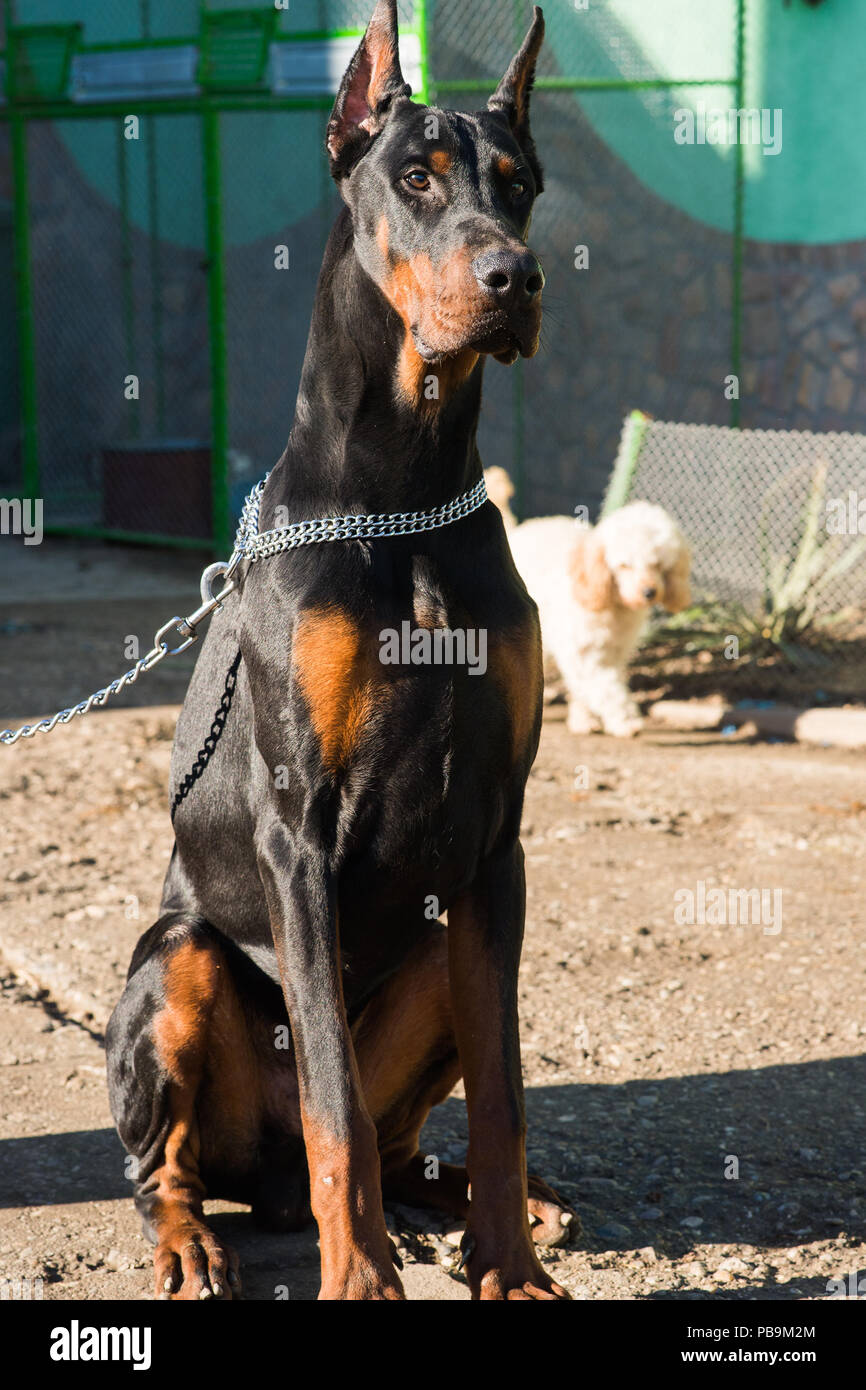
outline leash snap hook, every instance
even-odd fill
[[[213,594],[213,587],[217,579],[222,578],[229,579],[237,562],[233,563],[234,555],[231,562],[217,561],[206,567],[201,576],[200,585],[200,590],[203,607],[208,604],[218,606],[223,598],[235,588],[234,583],[227,584],[218,596]]]
[[[158,651],[165,647],[165,655],[176,655],[184,651],[197,640],[197,635],[194,630],[188,628],[188,620],[183,619],[179,615],[175,615],[157,631],[154,638],[153,651]],[[176,647],[169,647],[166,636],[173,629],[175,636],[181,637],[186,636],[186,640]],[[185,636],[188,630],[192,635]]]
[[[202,601],[198,608],[185,618],[176,620],[179,634],[187,639],[186,643],[171,654],[183,651],[197,639],[196,627],[222,605],[222,600],[237,588],[235,581],[227,577],[233,567],[231,562],[218,561],[208,566],[201,575],[200,586]],[[227,580],[218,594],[214,594],[213,589],[214,583],[221,578]]]
[[[206,567],[200,579],[200,589],[202,601],[198,608],[184,618],[176,615],[160,628],[154,639],[154,651],[166,648],[165,655],[176,655],[182,653],[198,640],[197,627],[216,609],[221,608],[222,600],[236,588],[236,582],[228,577],[237,565],[234,555],[229,562],[217,561]],[[183,640],[178,645],[171,648],[165,638],[172,631]],[[220,579],[227,580],[218,594],[214,594],[213,589],[215,582]]]

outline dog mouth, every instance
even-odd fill
[[[512,365],[520,355],[526,358],[534,356],[538,348],[541,319],[541,314],[540,310],[533,312],[494,316],[490,322],[478,326],[470,346],[476,351],[489,355],[504,365]]]
[[[539,323],[516,326],[499,321],[482,327],[482,332],[477,325],[473,332],[464,339],[447,349],[429,344],[417,328],[413,327],[413,339],[418,353],[425,361],[434,364],[469,350],[481,355],[489,355],[504,365],[512,365],[520,355],[526,358],[534,356],[538,348]]]
[[[535,346],[528,343],[512,330],[507,330],[503,332],[493,334],[472,344],[474,349],[480,353],[487,353],[503,365],[512,365],[519,356],[529,357],[535,352]]]

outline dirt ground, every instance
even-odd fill
[[[520,994],[531,1169],[556,1184],[580,1212],[584,1232],[574,1244],[543,1255],[553,1274],[578,1299],[822,1299],[830,1281],[866,1272],[866,949],[863,895],[866,796],[860,756],[733,737],[646,733],[633,742],[569,736],[554,706],[528,789],[523,831],[528,873],[528,916]],[[187,655],[144,678],[131,694],[140,706],[106,711],[0,753],[0,1280],[42,1279],[46,1299],[149,1298],[149,1248],[140,1235],[107,1105],[101,1037],[137,937],[154,919],[170,844],[166,783],[174,718],[192,662]],[[0,563],[0,726],[65,705],[124,670],[123,637],[138,633],[144,651],[162,620],[195,606],[196,557],[170,558],[162,570],[145,555],[47,544],[41,562]],[[243,1209],[216,1202],[214,1225],[240,1250],[247,1298],[315,1298],[318,1256],[314,1232],[289,1237],[260,1234]],[[399,1208],[389,1215],[404,1261],[410,1299],[460,1300],[468,1295],[455,1261],[456,1231],[424,1213]],[[684,895],[715,887],[767,890],[768,915],[754,925],[682,923]],[[466,1150],[465,1110],[458,1091],[431,1116],[424,1138],[426,1152],[453,1160]]]

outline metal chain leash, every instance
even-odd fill
[[[173,799],[170,814],[173,823],[177,809],[203,774],[215,750],[221,736],[231,708],[237,683],[237,676],[242,656],[239,649],[227,674],[223,694],[213,719],[210,731],[197,755],[191,770],[185,775]]]
[[[176,615],[165,623],[155,634],[151,650],[127,671],[108,685],[72,707],[60,711],[32,725],[23,725],[16,730],[6,729],[0,731],[0,744],[10,746],[22,738],[31,738],[37,734],[51,732],[59,724],[68,724],[75,716],[87,714],[95,706],[102,706],[112,696],[136,682],[141,674],[150,670],[167,656],[182,653],[197,640],[196,627],[208,617],[235,588],[236,584],[232,576],[242,557],[236,551],[229,562],[216,562],[207,567],[200,578],[202,602],[196,610],[185,618]],[[219,575],[227,581],[217,596],[212,593],[212,584]],[[165,639],[172,628],[181,639],[179,645],[172,647]]]
[[[425,511],[334,517],[292,523],[260,534],[258,528],[261,497],[269,474],[253,487],[243,506],[232,554],[228,562],[218,561],[206,567],[200,579],[201,604],[188,617],[173,616],[155,633],[152,649],[121,676],[77,704],[30,725],[0,731],[0,745],[12,746],[20,739],[51,732],[59,724],[67,724],[78,715],[84,715],[135,682],[167,656],[180,654],[198,640],[197,627],[222,605],[223,600],[239,586],[235,575],[242,562],[252,563],[301,546],[335,540],[366,539],[416,534],[451,524],[478,509],[488,499],[483,476],[473,488],[452,501]],[[170,646],[166,638],[172,629],[181,640],[178,646]],[[213,594],[214,583],[221,578],[224,582],[219,594]]]

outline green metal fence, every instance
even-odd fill
[[[16,323],[14,394],[0,423],[0,486],[45,499],[47,532],[226,548],[237,507],[232,494],[272,464],[287,431],[318,264],[334,205],[322,151],[322,129],[337,83],[369,17],[369,3],[346,0],[241,9],[171,0],[4,0],[0,167],[8,145],[10,178],[0,181],[0,236],[4,201],[13,222]],[[414,85],[424,99],[423,0],[399,7]],[[288,276],[273,274],[282,255]]]
[[[323,126],[341,72],[369,16],[373,0],[301,0],[249,7],[189,0],[3,0],[3,67],[0,109],[0,258],[14,256],[15,339],[0,339],[9,366],[0,389],[0,491],[44,498],[47,531],[226,548],[239,496],[279,455],[290,423],[321,252],[336,206],[323,153]],[[717,0],[719,42],[702,73],[650,58],[634,36],[645,0],[546,0],[548,34],[534,98],[533,124],[548,174],[532,232],[547,271],[545,351],[527,368],[488,367],[481,453],[514,473],[524,511],[562,510],[602,496],[623,413],[637,403],[657,414],[712,424],[737,423],[737,401],[726,402],[718,385],[740,363],[743,149],[724,162],[708,148],[688,152],[690,169],[716,210],[713,227],[690,218],[653,191],[642,167],[670,137],[674,109],[705,89],[741,106],[745,55],[743,0]],[[417,96],[464,108],[482,106],[528,25],[532,5],[521,0],[404,0],[400,7],[402,64]],[[576,267],[581,245],[591,258],[591,276]]]

